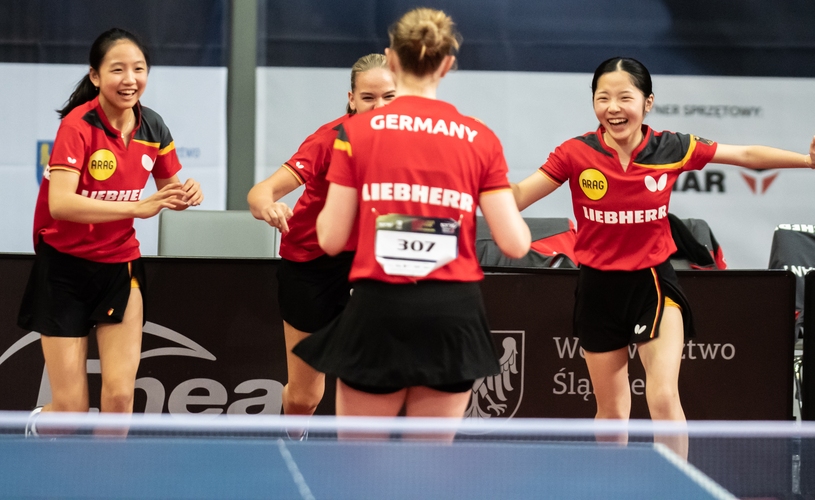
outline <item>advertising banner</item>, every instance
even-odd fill
[[[277,308],[276,260],[147,258],[146,311],[142,357],[137,379],[136,412],[151,412],[216,414],[249,413],[279,414],[281,405],[281,390],[286,381],[286,358],[282,322]],[[687,418],[697,420],[786,420],[792,416],[792,391],[794,276],[786,271],[678,271],[679,277],[693,308],[698,336],[686,342],[680,377],[680,392]],[[481,286],[502,370],[501,374],[475,381],[467,414],[470,418],[521,418],[525,417],[592,418],[595,411],[593,391],[578,340],[571,335],[576,270],[515,271],[511,274],[489,273]],[[28,410],[51,399],[37,333],[18,329],[16,317],[33,257],[7,254],[0,258],[0,410]],[[631,348],[630,377],[634,418],[648,418],[644,375],[635,348]],[[100,384],[98,355],[92,347],[88,364],[92,407],[97,407]],[[333,414],[333,380],[329,380],[318,414]]]

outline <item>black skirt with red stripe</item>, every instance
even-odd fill
[[[668,261],[655,267],[634,271],[601,271],[584,265],[580,267],[574,314],[574,335],[579,337],[583,349],[590,352],[606,352],[623,348],[631,344],[652,340],[657,337],[664,307],[665,297],[669,297],[681,307],[686,340],[695,335],[691,308],[679,284],[675,271]]]

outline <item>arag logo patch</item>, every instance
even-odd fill
[[[591,168],[583,171],[579,177],[579,184],[581,189],[588,198],[594,201],[599,200],[605,196],[608,188],[608,183],[606,178],[603,173],[596,169]]]
[[[88,163],[88,169],[92,177],[99,181],[105,181],[113,175],[117,167],[117,161],[113,152],[107,149],[101,149],[94,152],[90,157]]]
[[[519,409],[523,397],[524,379],[524,347],[525,331],[492,331],[493,338],[500,354],[499,362],[501,371],[499,374],[478,379],[474,383],[471,396],[471,401],[465,413],[465,418],[486,419],[495,417],[506,418],[512,418]]]

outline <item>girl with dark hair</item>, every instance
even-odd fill
[[[349,298],[350,286],[348,278],[356,242],[352,237],[339,255],[329,257],[318,245],[315,224],[317,216],[324,206],[328,185],[326,177],[333,150],[337,127],[354,115],[382,107],[393,99],[396,91],[393,78],[383,54],[369,54],[359,59],[353,66],[351,72],[351,83],[345,115],[322,126],[302,143],[296,154],[268,178],[252,188],[247,197],[252,216],[280,230],[282,237],[280,248],[281,261],[278,271],[278,298],[287,349],[288,380],[282,395],[283,412],[287,415],[312,415],[323,396],[325,386],[324,375],[316,371],[290,352],[294,345],[328,323],[341,312]],[[306,187],[292,211],[286,204],[278,200],[302,184]]]
[[[34,247],[37,254],[17,321],[20,327],[39,332],[53,399],[42,411],[86,412],[89,406],[86,365],[89,329],[95,327],[102,373],[101,412],[132,413],[135,379],[141,353],[144,279],[139,247],[133,226],[134,218],[150,218],[164,208],[179,210],[202,203],[203,197],[199,184],[190,178],[182,185],[176,173],[181,169],[171,134],[158,114],[138,102],[146,87],[150,62],[143,44],[132,34],[116,28],[102,33],[91,46],[89,72],[77,86],[64,109],[58,111],[62,119],[39,192],[34,218]],[[143,198],[143,189],[151,173],[159,190],[151,196]]]
[[[580,338],[595,394],[598,419],[629,419],[631,401],[628,373],[628,345],[636,343],[646,374],[646,398],[652,419],[685,421],[678,391],[678,377],[685,339],[694,334],[691,311],[668,259],[676,251],[667,216],[672,186],[681,172],[700,169],[709,163],[722,163],[757,169],[813,167],[815,160],[815,137],[805,155],[763,146],[739,146],[720,144],[693,135],[653,130],[642,122],[654,103],[649,71],[638,60],[616,57],[599,64],[592,81],[593,108],[600,124],[597,130],[566,141],[554,151],[536,173],[512,187],[520,210],[551,193],[568,180],[578,227],[575,252],[580,264],[574,319],[575,334]],[[687,439],[670,444],[682,457],[687,454]]]
[[[475,215],[479,204],[500,249],[512,258],[527,254],[531,236],[516,207],[507,178],[507,167],[498,137],[482,123],[459,113],[452,105],[435,99],[437,87],[454,63],[460,39],[451,19],[442,11],[422,8],[410,11],[390,28],[390,46],[385,53],[396,80],[397,98],[384,109],[353,117],[340,125],[328,175],[330,183],[325,206],[316,221],[319,246],[330,256],[342,252],[358,222],[357,250],[349,277],[355,290],[344,311],[332,324],[297,344],[293,352],[317,370],[337,376],[337,415],[396,416],[404,406],[406,416],[463,418],[474,380],[500,372],[478,284],[483,277],[475,252]]]

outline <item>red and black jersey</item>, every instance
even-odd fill
[[[288,220],[289,232],[282,236],[279,254],[285,259],[297,262],[304,262],[312,260],[325,254],[319,246],[316,233],[316,219],[324,206],[329,184],[326,178],[339,125],[346,121],[352,115],[346,115],[322,126],[302,143],[297,152],[282,166],[289,170],[305,188],[294,207],[292,217]],[[344,250],[353,251],[356,246],[356,228],[355,228]]]
[[[643,125],[644,140],[633,152],[628,168],[623,170],[615,150],[607,145],[603,138],[604,129],[602,125],[598,130],[566,141],[552,153],[539,171],[558,184],[569,181],[578,229],[575,251],[579,263],[601,270],[636,270],[653,267],[666,261],[676,250],[667,216],[672,187],[681,171],[701,169],[714,157],[717,143],[695,136],[664,131],[657,132]]]
[[[48,203],[50,171],[60,169],[79,173],[78,194],[91,198],[111,202],[136,202],[142,198],[143,190],[150,175],[162,179],[173,177],[181,168],[171,134],[160,116],[149,108],[137,104],[134,108],[136,123],[131,140],[126,148],[120,132],[113,128],[103,111],[97,98],[73,109],[61,122],[39,192],[34,219],[34,242],[35,248],[40,237],[47,243],[61,252],[96,262],[115,263],[132,261],[140,256],[139,243],[135,236],[132,219],[92,224],[79,223],[52,219]]]
[[[470,282],[484,277],[475,252],[476,212],[479,196],[486,192],[509,188],[508,170],[500,142],[493,132],[481,122],[461,114],[450,103],[414,96],[403,96],[394,100],[386,107],[354,116],[341,125],[328,175],[328,181],[357,189],[359,206],[358,216],[359,234],[357,250],[349,280],[372,279],[393,283],[413,283],[417,278],[387,275],[375,258],[376,220],[378,216],[391,214],[450,219],[460,222],[457,258],[420,279]]]

